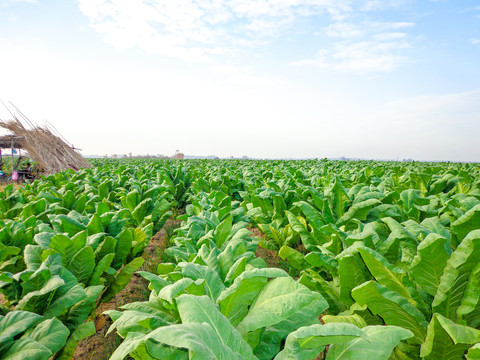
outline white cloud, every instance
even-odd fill
[[[206,56],[210,46],[222,47],[222,44],[229,44],[242,41],[250,45],[254,44],[263,37],[272,37],[290,28],[299,18],[328,13],[339,13],[350,10],[345,1],[338,2],[331,0],[254,0],[185,0],[181,1],[161,0],[148,1],[144,0],[131,1],[115,0],[79,0],[79,7],[88,18],[95,29],[104,35],[105,40],[118,48],[129,48],[137,46],[147,51],[183,57],[187,53],[183,50],[194,46]]]
[[[336,22],[330,25],[324,29],[326,35],[332,37],[347,38],[351,38],[365,36],[379,33],[380,32],[388,32],[394,30],[404,29],[413,27],[415,25],[410,22],[377,22],[368,21],[364,22],[355,23],[351,22]]]
[[[408,3],[410,1],[406,0],[368,0],[364,2],[364,3],[360,8],[361,10],[366,11],[381,11],[386,10],[392,8],[397,8],[402,6]]]
[[[480,39],[474,38],[472,38],[471,40],[470,38],[471,44],[475,45],[479,45],[480,43]]]
[[[0,0],[0,5],[11,5],[21,3],[25,3],[36,4],[37,2],[37,0]]]
[[[332,51],[319,51],[314,59],[293,62],[292,64],[298,66],[313,66],[323,68],[330,68],[339,71],[347,71],[359,73],[372,72],[387,72],[391,71],[403,63],[407,61],[406,58],[398,54],[401,50],[409,47],[409,43],[392,41],[390,42],[380,42],[363,41],[359,42],[346,44],[337,44]]]
[[[337,22],[329,26],[324,29],[326,36],[343,39],[339,42],[336,42],[331,49],[322,49],[311,59],[302,60],[293,62],[293,65],[300,66],[314,66],[322,68],[328,68],[340,71],[367,72],[386,72],[391,71],[403,63],[407,61],[403,51],[411,47],[408,40],[408,33],[396,30],[412,28],[415,24],[408,22],[378,22],[366,21],[361,23],[345,22]]]
[[[36,4],[39,2],[36,0],[0,0],[0,7],[3,8],[9,8],[19,4]]]
[[[119,49],[139,47],[148,52],[169,55],[176,57],[187,58],[191,55],[186,49],[194,46],[198,53],[194,60],[205,61],[211,52],[210,47],[222,48],[243,45],[251,47],[260,44],[265,40],[291,33],[295,29],[295,25],[311,17],[321,16],[337,20],[343,20],[354,14],[356,10],[362,10],[370,1],[356,3],[352,0],[193,0],[138,0],[134,1],[114,0],[79,0],[79,8],[89,19],[93,28],[103,35],[105,40]],[[332,24],[326,31],[331,36],[350,37],[363,35],[363,30],[352,24]],[[385,7],[394,5],[400,1],[389,1]],[[397,25],[402,28],[402,23],[391,23]],[[301,31],[310,31],[303,27]]]

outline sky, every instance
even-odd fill
[[[12,103],[34,122],[41,125],[47,121],[85,155],[126,154],[172,154],[177,150],[189,155],[246,156],[258,158],[346,158],[480,161],[480,1],[465,0],[107,0],[0,0],[0,99],[12,109]],[[0,104],[0,120],[11,119],[9,112]]]

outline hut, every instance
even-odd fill
[[[0,128],[4,128],[11,134],[0,137],[0,164],[2,161],[1,149],[12,149],[12,155],[15,150],[19,150],[19,155],[22,150],[27,153],[29,157],[35,161],[41,169],[42,173],[49,174],[68,169],[72,169],[77,170],[81,168],[88,168],[92,166],[73,146],[68,144],[53,126],[50,127],[46,126],[41,127],[33,124],[30,120],[20,113],[21,121],[16,114],[11,113],[13,120],[6,121],[0,120]],[[28,124],[28,129],[24,124]]]

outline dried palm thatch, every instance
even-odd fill
[[[0,126],[11,132],[19,141],[22,149],[26,150],[29,154],[39,165],[45,173],[55,173],[63,170],[70,169],[77,170],[81,168],[89,168],[91,166],[85,158],[70,145],[66,143],[56,129],[52,126],[53,130],[46,126],[42,127],[35,125],[24,115],[16,109],[23,122],[18,118],[17,114],[11,113],[13,120],[7,121],[0,120]],[[28,124],[29,128],[24,127],[24,123]],[[55,135],[55,131],[59,136]]]

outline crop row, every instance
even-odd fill
[[[85,321],[99,300],[107,300],[120,290],[143,261],[139,256],[148,241],[172,213],[168,209],[183,208],[182,224],[165,253],[171,262],[160,264],[156,273],[139,272],[150,282],[150,300],[129,304],[108,314],[114,321],[112,327],[124,340],[111,359],[121,359],[128,355],[138,359],[158,358],[225,359],[313,359],[321,353],[328,359],[464,359],[477,359],[480,351],[479,283],[480,233],[480,172],[477,164],[443,164],[307,161],[119,161],[95,160],[95,169],[57,174],[18,191],[8,188],[0,198],[0,208],[4,215],[0,239],[5,248],[0,252],[1,270],[0,289],[8,301],[0,325],[0,337],[13,318],[35,313],[38,318],[23,322],[24,328],[0,341],[2,349],[23,349],[48,343],[40,337],[61,328],[67,341],[48,352],[67,357],[77,340],[91,331],[91,323]],[[264,260],[255,256],[258,246],[275,251],[285,262],[283,269],[267,268]],[[51,310],[55,296],[65,293],[57,289],[82,292],[83,300]],[[42,290],[52,278],[64,281],[58,288]],[[262,239],[252,237],[249,227],[255,226],[262,232]],[[76,306],[89,303],[80,311]]]

